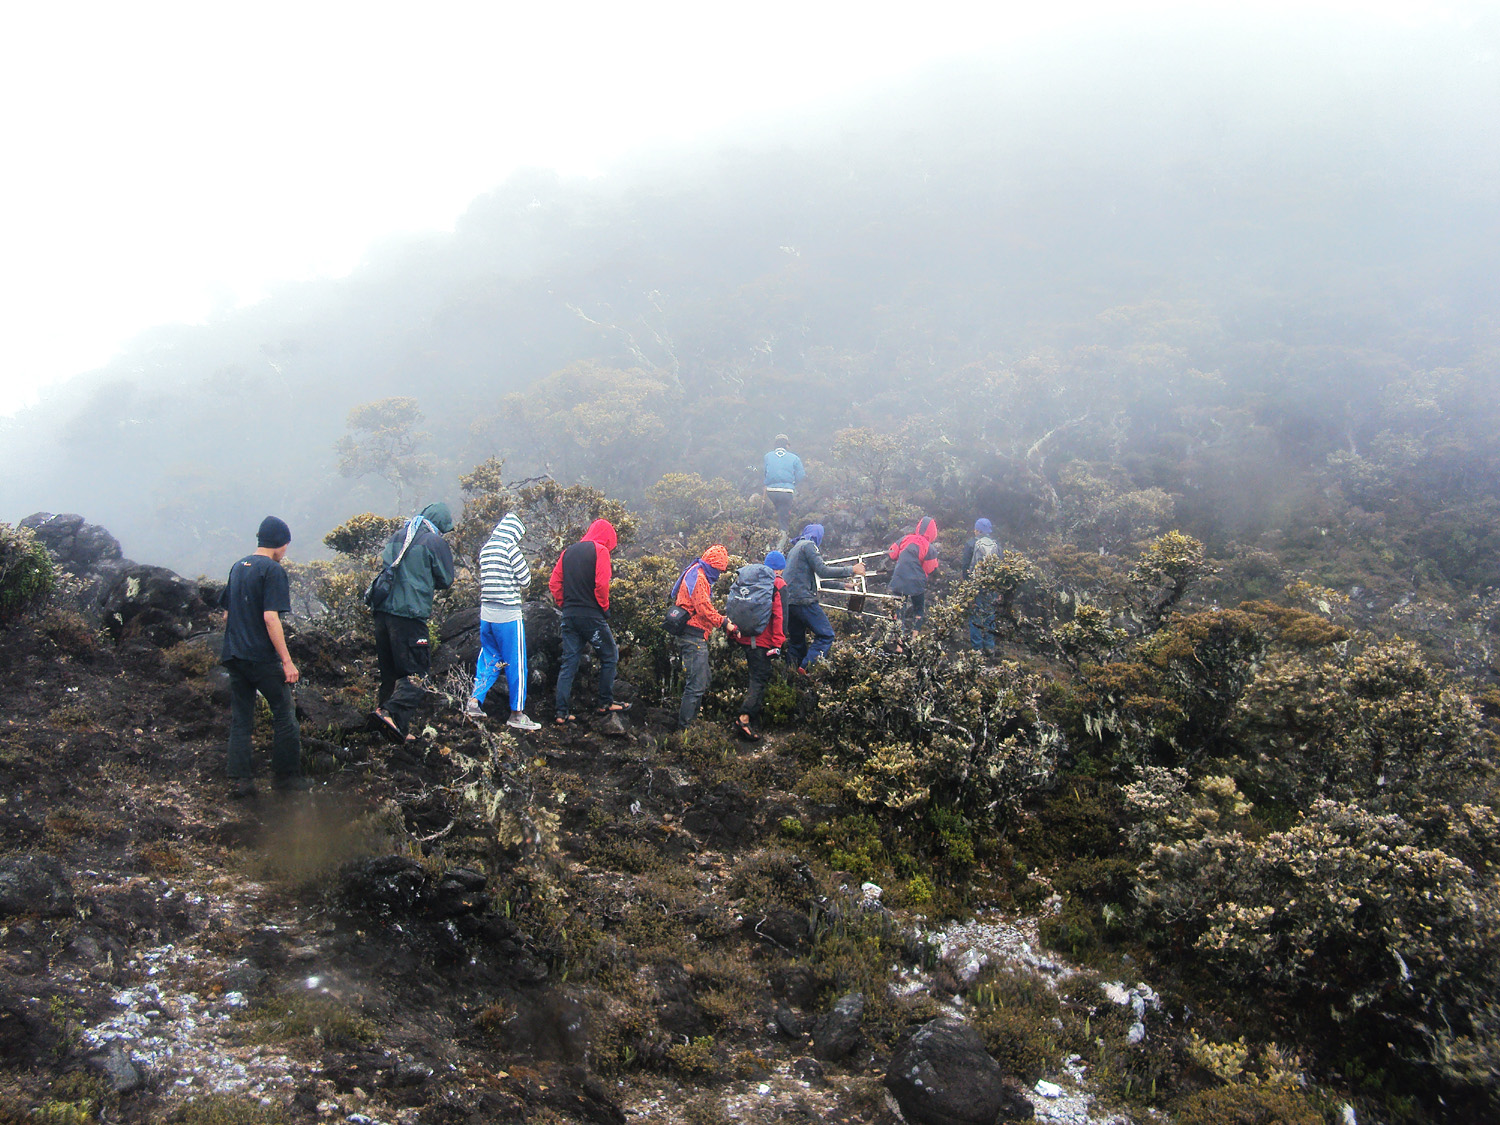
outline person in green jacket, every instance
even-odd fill
[[[393,741],[411,741],[415,737],[408,732],[411,718],[422,701],[430,665],[429,619],[436,590],[449,588],[455,579],[452,550],[443,538],[454,526],[449,506],[440,502],[431,504],[391,536],[382,553],[382,563],[389,566],[400,556],[390,594],[373,614],[380,681],[376,710],[372,714],[372,722]],[[413,536],[403,555],[402,550],[410,530]]]

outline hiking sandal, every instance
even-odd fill
[[[627,702],[623,703],[619,702],[614,702],[607,706],[596,709],[596,714],[603,715],[618,714],[630,711],[634,704]]]

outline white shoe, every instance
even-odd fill
[[[481,704],[475,699],[471,697],[466,703],[462,712],[465,717],[478,720],[484,719],[486,715]]]
[[[535,731],[541,729],[541,724],[532,720],[527,716],[523,714],[511,717],[506,724],[513,728],[525,731]]]

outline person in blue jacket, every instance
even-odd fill
[[[807,476],[799,457],[788,450],[789,439],[785,434],[778,434],[774,440],[776,448],[766,454],[764,461],[764,493],[777,512],[778,526],[784,541],[789,531],[790,514],[795,487]]]

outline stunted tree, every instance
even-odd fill
[[[433,459],[420,450],[430,435],[417,429],[425,418],[414,397],[390,397],[358,405],[350,410],[346,422],[348,433],[336,444],[341,475],[349,479],[373,475],[388,482],[396,490],[396,508],[405,513],[408,498],[433,475]]]

